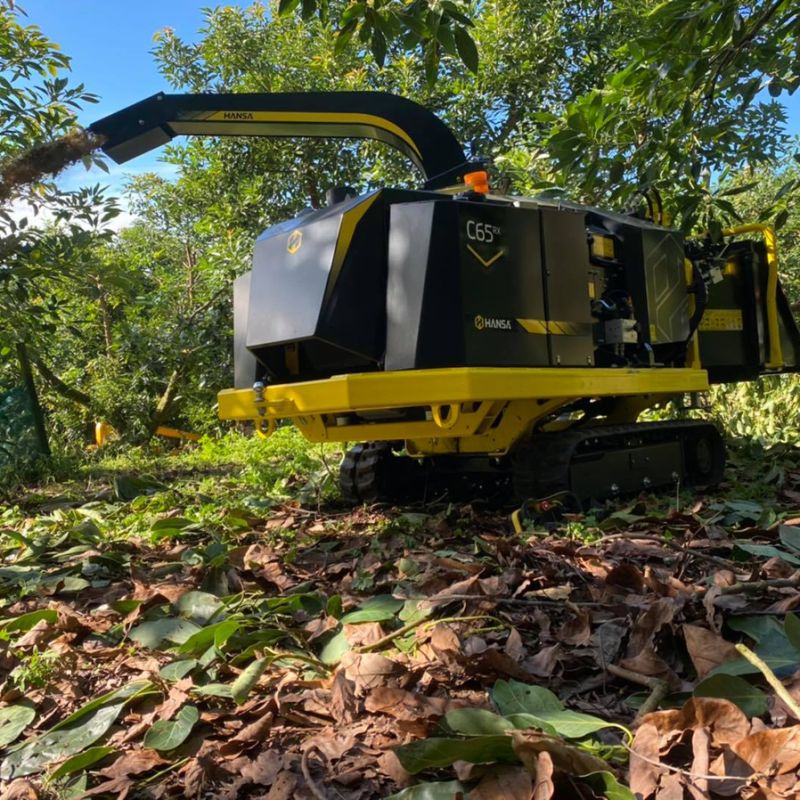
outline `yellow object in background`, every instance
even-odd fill
[[[155,430],[155,434],[165,437],[190,441],[199,441],[201,437],[199,434],[184,431],[164,426],[160,426]],[[98,447],[103,447],[116,434],[112,426],[108,423],[104,421],[97,421],[95,424],[95,442]]]
[[[95,442],[98,447],[103,447],[108,442],[109,438],[114,432],[114,430],[111,425],[104,421],[97,421],[95,424]]]

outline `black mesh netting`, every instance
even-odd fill
[[[0,395],[0,470],[21,463],[29,461],[43,453],[35,428],[31,399],[25,387],[16,387]]]

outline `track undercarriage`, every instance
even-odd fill
[[[441,495],[482,497],[496,501],[523,500],[569,494],[580,506],[614,497],[684,486],[700,488],[716,485],[722,478],[725,460],[724,443],[718,431],[711,423],[691,420],[601,426],[533,434],[518,444],[503,458],[446,456],[415,458],[400,454],[402,442],[371,442],[350,447],[340,467],[340,487],[344,498],[351,502],[370,502],[436,498]]]

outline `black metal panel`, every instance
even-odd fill
[[[393,206],[390,216],[386,370],[399,369],[468,366],[540,366],[549,364],[545,321],[538,211],[485,202],[450,199]]]
[[[161,145],[177,135],[224,135],[284,137],[293,136],[367,138],[382,141],[400,150],[412,160],[424,174],[429,189],[458,183],[457,175],[479,167],[468,163],[462,148],[452,132],[434,113],[408,99],[383,92],[299,92],[295,93],[187,94],[181,95],[159,93],[93,123],[89,130],[108,139],[102,148],[114,160],[121,163]]]
[[[585,212],[548,208],[541,208],[541,219],[545,272],[545,288],[548,322],[553,323],[549,327],[550,360],[553,365],[572,366],[583,366],[592,365],[594,348],[591,311],[589,247],[587,237]]]

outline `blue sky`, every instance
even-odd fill
[[[180,0],[57,0],[21,0],[28,22],[37,25],[72,58],[72,77],[75,82],[83,82],[89,91],[100,96],[99,104],[86,104],[78,119],[84,125],[169,87],[158,71],[151,53],[155,32],[170,26],[184,39],[195,39],[203,23],[203,8],[215,5],[214,1]],[[92,181],[110,184],[115,193],[121,191],[126,175],[149,171],[171,174],[170,166],[159,163],[159,155],[156,151],[119,167],[109,160],[109,176],[95,169],[90,177],[81,166],[71,168],[62,178],[62,183],[69,188]],[[229,2],[226,4],[248,6],[249,2]]]
[[[184,39],[194,39],[203,24],[203,7],[218,5],[214,0],[102,0],[19,0],[31,23],[36,24],[72,58],[73,79],[86,85],[87,89],[101,96],[100,104],[86,106],[80,117],[81,123],[86,124],[157,92],[169,88],[158,72],[151,54],[154,34],[165,27],[171,27]],[[169,168],[159,163],[156,151],[119,167],[109,162],[111,173],[107,176],[96,170],[90,178],[81,167],[72,168],[62,179],[66,186],[88,182],[87,178],[110,184],[116,193],[120,190],[126,174],[155,170],[169,174]],[[800,90],[787,102],[790,132],[800,136]],[[250,0],[228,0],[227,5],[250,6]]]

